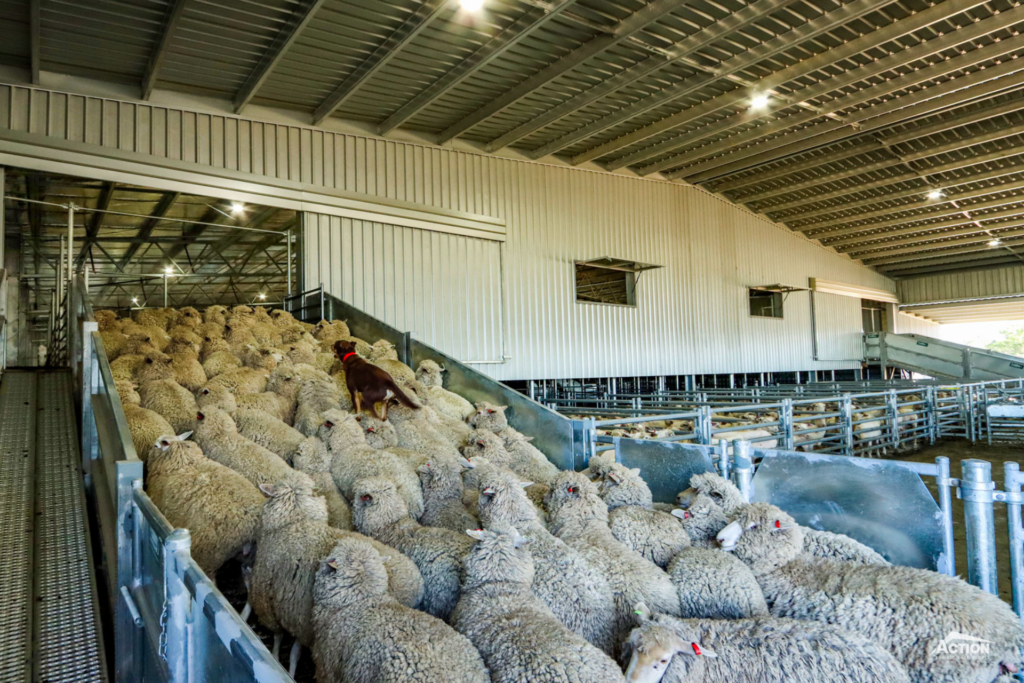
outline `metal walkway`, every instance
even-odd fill
[[[41,372],[8,370],[0,382],[0,681],[36,681],[53,683],[69,681],[104,681],[103,647],[98,617],[96,589],[86,525],[71,377],[67,371]]]
[[[967,382],[1024,378],[1024,359],[1014,356],[916,334],[897,334],[881,332],[865,334],[865,359],[869,362],[877,362],[886,367],[894,366],[940,379],[950,379]]]

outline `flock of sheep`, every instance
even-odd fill
[[[682,681],[917,681],[975,683],[1010,680],[1024,645],[1024,627],[1006,604],[957,578],[891,565],[873,550],[845,536],[800,527],[785,512],[766,504],[745,504],[736,487],[713,473],[697,474],[672,506],[655,503],[639,472],[604,456],[594,458],[584,472],[560,471],[507,422],[502,406],[469,403],[443,387],[442,368],[428,359],[414,371],[400,362],[389,343],[357,340],[343,322],[301,323],[280,309],[210,306],[202,314],[193,308],[141,310],[132,321],[102,310],[96,316],[136,449],[146,463],[146,491],[173,526],[190,529],[194,559],[211,578],[230,559],[240,558],[249,596],[243,618],[251,614],[275,634],[275,657],[286,632],[296,639],[289,658],[293,676],[302,647],[312,648],[318,681],[529,681],[579,683]],[[354,340],[362,356],[386,370],[422,407],[391,406],[386,421],[355,413],[333,343]],[[952,654],[940,646],[951,633],[987,643]]]

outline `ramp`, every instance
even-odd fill
[[[884,367],[896,367],[941,379],[964,381],[982,381],[1024,378],[1024,358],[964,345],[916,334],[899,334],[881,332],[866,334],[864,340],[865,358],[869,363],[873,361],[880,363]]]

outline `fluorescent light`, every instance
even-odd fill
[[[938,200],[944,197],[944,193],[938,189],[934,189],[927,193],[927,198],[931,200]]]
[[[989,247],[996,247],[1000,245],[1001,241],[997,238],[991,240],[987,243]]]
[[[244,213],[245,209],[245,205],[242,203],[236,202],[231,205],[231,213],[238,215]]]
[[[167,275],[171,275],[175,272],[174,271],[173,267],[169,266],[165,268],[165,274]]]
[[[770,102],[769,95],[765,94],[759,94],[752,97],[751,102],[751,108],[756,109],[763,109],[767,108]]]
[[[132,303],[137,305],[139,302],[137,297],[133,297],[132,299]]]
[[[260,293],[257,297],[261,300],[265,300],[266,298],[266,294],[264,293]]]
[[[459,0],[460,6],[465,10],[471,12],[477,12],[481,10],[483,5],[483,0]]]

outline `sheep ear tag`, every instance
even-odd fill
[[[688,511],[676,508],[678,509],[672,509],[671,514],[676,517],[683,520],[689,519],[691,515]]]
[[[481,529],[477,529],[475,530],[466,530],[467,535],[479,541],[483,539],[484,531]]]
[[[698,656],[702,656],[710,658],[717,658],[717,654],[710,650],[701,648],[699,644],[695,642],[691,642],[690,645],[693,651],[694,655]]]
[[[326,562],[327,566],[331,568],[333,570],[337,570],[338,568],[338,563],[336,559],[332,558]]]

